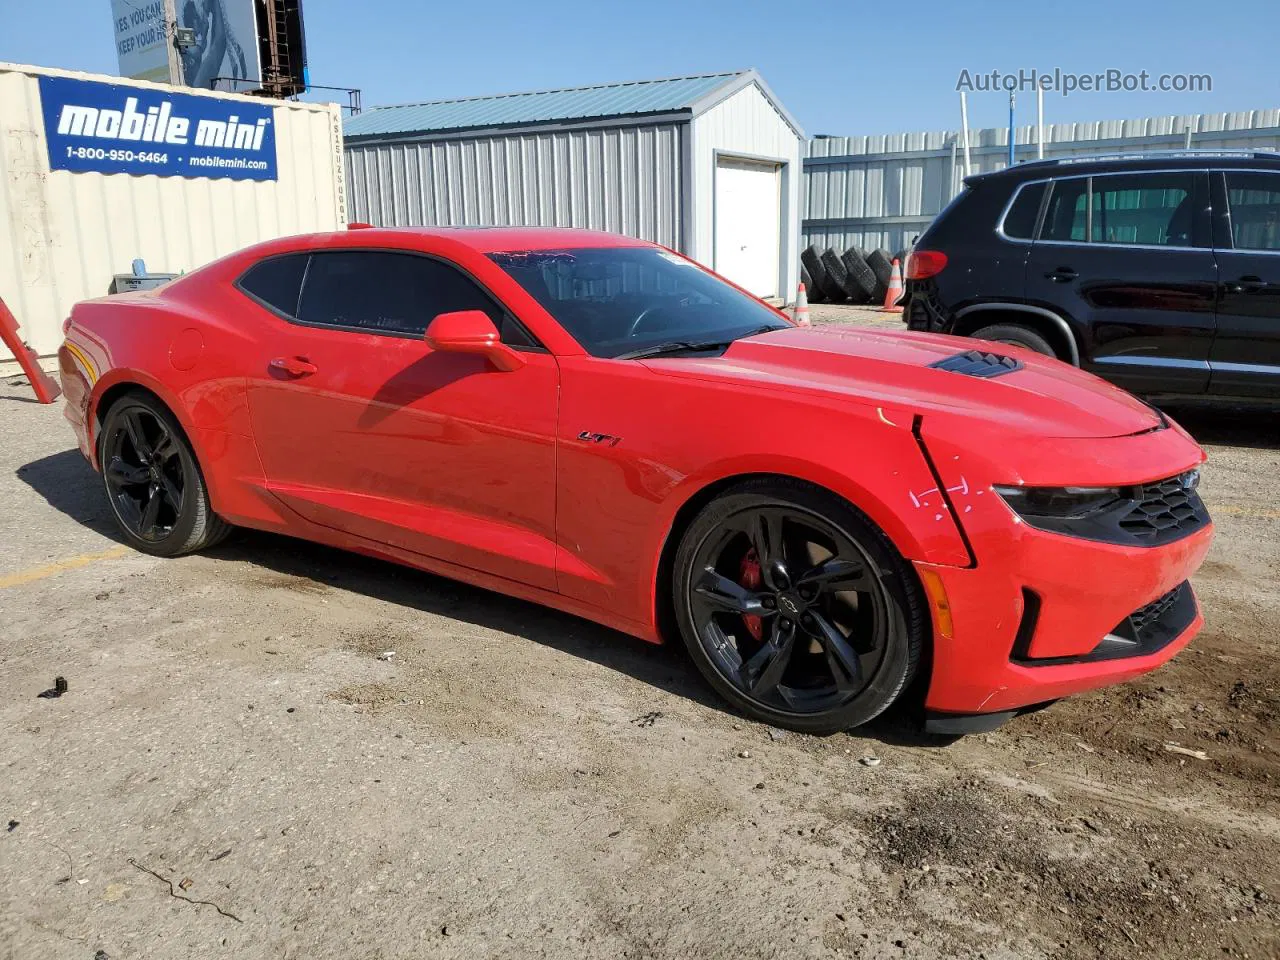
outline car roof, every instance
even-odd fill
[[[651,246],[647,241],[601,231],[567,228],[511,226],[421,227],[401,227],[383,228],[354,223],[348,226],[347,233],[360,232],[362,245],[375,245],[379,236],[403,238],[407,236],[430,237],[452,240],[482,253],[539,250]],[[340,233],[324,235],[329,237],[340,236]]]
[[[1269,151],[1202,151],[1192,150],[1076,156],[1022,162],[1003,169],[966,178],[965,183],[972,185],[985,182],[1011,182],[1112,172],[1202,169],[1274,169],[1280,172],[1280,153]]]

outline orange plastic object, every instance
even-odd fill
[[[18,361],[27,377],[39,402],[43,404],[53,403],[61,394],[61,389],[55,380],[40,367],[36,352],[21,339],[17,319],[0,297],[0,337]]]

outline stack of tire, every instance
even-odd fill
[[[801,253],[801,277],[811,302],[882,304],[890,282],[893,258],[886,249],[878,249],[867,252],[859,247],[850,247],[841,254],[829,247],[821,252],[817,246],[810,246]],[[895,255],[901,264],[905,263],[905,250]]]

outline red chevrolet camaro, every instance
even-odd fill
[[[587,231],[513,229],[364,229],[270,241],[224,258],[154,291],[89,301],[74,308],[59,356],[67,413],[129,545],[166,557],[215,545],[234,525],[278,532],[389,559],[562,609],[654,642],[679,636],[710,683],[740,710],[762,721],[812,733],[842,730],[876,717],[917,680],[932,730],[954,733],[989,728],[1023,709],[1147,672],[1176,654],[1203,624],[1189,581],[1208,549],[1213,527],[1195,488],[1204,454],[1189,435],[1153,408],[1090,374],[1017,348],[926,334],[841,327],[797,328],[778,312],[680,255],[641,241]]]

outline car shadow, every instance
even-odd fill
[[[1273,407],[1255,406],[1241,407],[1189,402],[1176,403],[1160,404],[1161,409],[1176,421],[1194,437],[1198,443],[1272,450],[1280,449],[1280,402]]]
[[[622,673],[659,690],[739,719],[740,715],[708,687],[681,644],[654,645],[596,623],[532,603],[411,568],[322,545],[258,531],[239,530],[231,540],[208,553],[212,557],[255,564],[281,574],[321,582],[388,603],[514,635]],[[921,732],[912,708],[902,707],[853,732],[855,736],[875,739],[889,745],[942,746],[952,741]]]
[[[97,474],[78,449],[69,449],[16,468],[17,477],[45,499],[50,506],[91,530],[118,542],[124,542],[106,499],[103,486]]]
[[[706,684],[681,644],[654,645],[595,623],[545,607],[421,571],[315,543],[257,531],[238,530],[227,542],[207,552],[213,558],[250,563],[282,574],[329,584],[401,607],[442,616],[511,634],[622,673],[664,692],[741,720],[740,716]],[[123,543],[96,474],[77,450],[67,450],[18,467],[17,476],[45,499],[51,507],[96,532]],[[917,705],[908,700],[882,717],[851,732],[851,736],[904,746],[942,746],[951,741],[923,733],[916,718]]]

